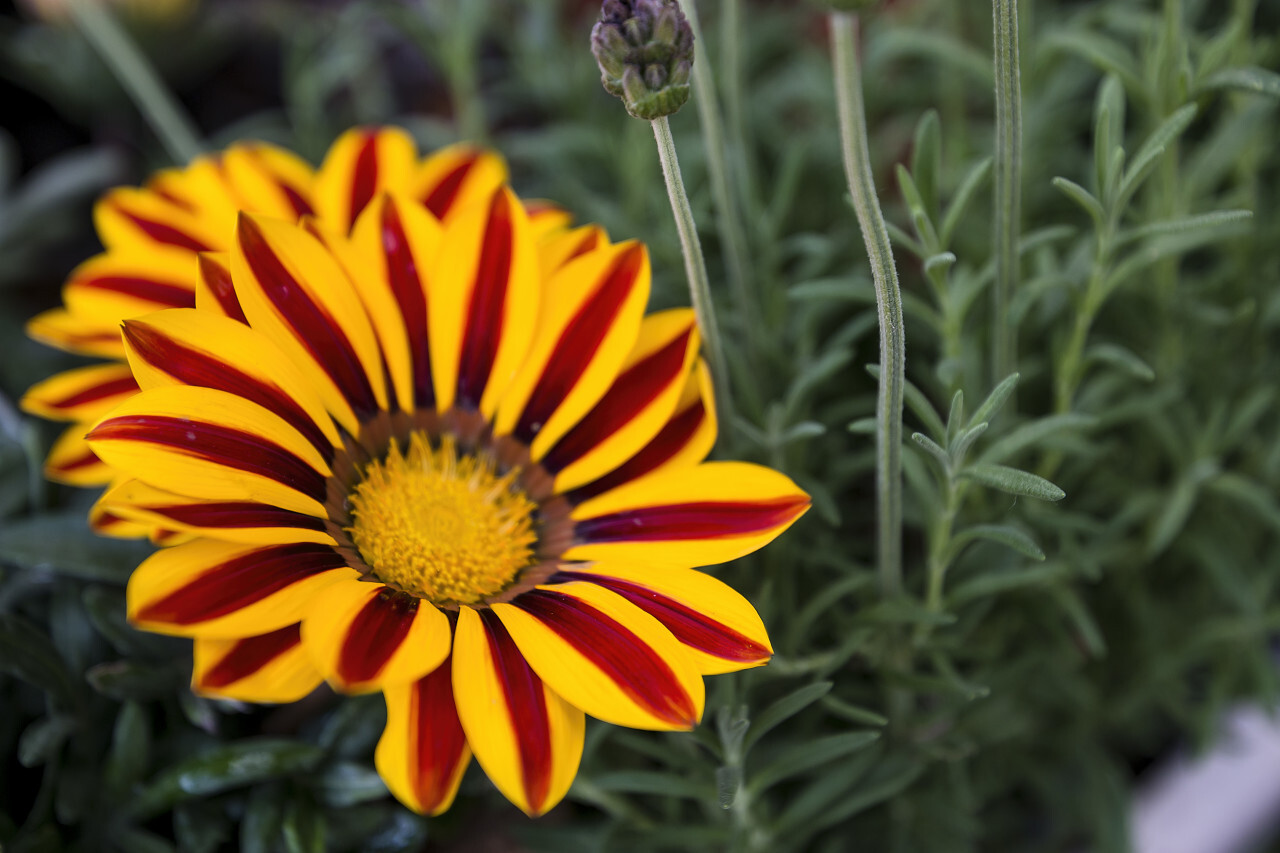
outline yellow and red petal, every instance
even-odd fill
[[[313,207],[326,227],[345,235],[367,205],[382,192],[389,189],[399,190],[411,184],[416,170],[416,145],[406,132],[397,128],[353,128],[341,135],[330,148],[315,179]]]
[[[64,308],[55,308],[41,313],[27,322],[26,332],[33,339],[51,346],[68,351],[88,355],[95,355],[110,358],[123,358],[123,346],[121,342],[118,325],[115,321],[96,318],[87,318],[72,314]]]
[[[566,496],[575,504],[604,493],[634,480],[668,471],[691,467],[703,461],[712,449],[717,435],[717,424],[710,373],[704,361],[700,360],[688,377],[684,390],[674,413],[658,433],[638,452],[622,464],[597,479],[569,491]]]
[[[703,682],[687,651],[660,622],[616,593],[593,583],[574,582],[540,587],[519,596],[510,603],[492,606],[530,666],[554,691],[572,705],[604,721],[635,728],[666,730],[691,728],[700,720],[705,700]]]
[[[648,255],[642,244],[631,241],[597,250],[569,264],[547,282],[543,295],[537,335],[517,376],[502,399],[494,425],[495,434],[512,433],[530,448],[535,462],[606,394],[635,344],[649,293],[650,275]]]
[[[597,563],[567,566],[553,579],[595,583],[620,595],[661,622],[689,651],[699,671],[704,675],[730,672],[767,663],[773,652],[764,625],[754,607],[740,594],[723,582],[702,572],[691,569]]]
[[[428,157],[420,164],[410,195],[437,219],[443,221],[454,212],[486,199],[507,180],[507,169],[502,159],[492,152],[464,143],[460,143],[441,149]],[[399,186],[387,185],[387,189],[400,190]]]
[[[368,309],[378,335],[401,407],[407,411],[435,409],[435,399],[428,340],[428,273],[440,248],[442,232],[439,222],[418,204],[393,195],[383,194],[364,211],[353,229],[351,243],[353,255],[348,271]]]
[[[696,354],[699,341],[693,311],[686,309],[674,309],[646,317],[634,346],[608,391],[593,409],[544,453],[534,455],[554,476],[557,491],[564,492],[597,478],[616,468],[656,436],[670,417],[680,398]]]
[[[315,597],[303,623],[303,639],[314,663],[333,686],[346,693],[366,693],[389,685],[413,682],[435,669],[448,656],[450,648],[450,627],[447,617],[431,603],[392,589],[380,583],[350,579],[333,584]]]
[[[530,668],[504,624],[492,611],[460,607],[453,656],[453,686],[459,717],[480,766],[505,796],[532,817],[549,811],[564,797],[576,774],[582,751],[585,726],[584,713],[561,698]]]
[[[95,509],[123,522],[131,523],[143,529],[143,535],[153,529],[163,529],[172,534],[185,534],[195,537],[206,537],[247,544],[283,544],[301,542],[336,545],[321,518],[294,512],[272,505],[247,501],[220,501],[196,500],[159,489],[137,480],[126,480],[111,487],[95,504]]]
[[[762,547],[788,527],[809,508],[809,497],[784,475],[759,465],[736,462],[710,462],[645,478],[626,484],[578,505],[571,515],[575,523],[576,544],[563,553],[565,559],[648,563],[683,567],[712,565],[735,559]]]
[[[199,539],[160,550],[142,563],[132,574],[127,587],[128,618],[139,628],[165,634],[219,638],[238,638],[275,630],[300,621],[308,613],[312,597],[333,582],[359,576],[333,548],[307,542],[258,547],[205,539]]]
[[[64,306],[76,317],[85,318],[95,324],[116,324],[122,320],[171,307],[190,307],[194,305],[196,283],[199,273],[197,256],[189,251],[162,247],[129,247],[97,255],[73,269],[63,290]]]
[[[222,172],[241,209],[277,218],[292,220],[314,212],[310,203],[314,173],[309,165],[291,152],[269,145],[258,143],[231,146],[221,157]]]
[[[609,244],[607,234],[603,228],[593,223],[573,229],[550,228],[539,239],[539,254],[544,277],[548,278],[566,264],[573,260]],[[531,222],[535,221],[531,211]]]
[[[101,460],[90,447],[85,438],[87,428],[85,424],[73,424],[56,440],[45,461],[44,474],[50,480],[68,485],[84,487],[99,486],[109,483],[119,475],[113,468]]]
[[[317,239],[301,227],[281,221],[244,215],[237,226],[231,269],[239,302],[251,326],[281,348],[306,374],[334,418],[355,435],[359,430],[358,421],[387,406],[383,364],[374,331],[364,308],[340,265]]]
[[[553,234],[567,230],[571,223],[573,218],[571,213],[553,202],[545,199],[531,199],[524,202],[534,232],[540,240],[548,237]]]
[[[200,309],[173,309],[124,322],[123,337],[133,374],[144,390],[181,385],[226,391],[265,408],[297,430],[326,461],[332,458],[335,447],[341,447],[341,438],[321,402],[308,385],[305,376],[270,340],[242,323]]]
[[[375,750],[375,766],[392,794],[404,805],[419,813],[434,815],[444,812],[451,805],[471,755],[455,706],[451,660],[447,659],[433,671],[416,682],[388,686],[383,692],[387,707],[387,724]]]
[[[513,193],[504,186],[488,199],[457,212],[446,226],[442,242],[449,250],[441,252],[430,286],[429,337],[437,407],[442,412],[454,407],[480,411],[487,419],[492,417],[498,402],[524,360],[533,338],[539,310],[540,278],[535,245],[523,207]]]
[[[218,250],[226,247],[230,236],[226,231],[227,221],[221,217],[205,215],[191,209],[170,194],[137,188],[119,188],[110,192],[95,205],[94,216],[97,233],[109,250],[124,247],[170,248],[184,250],[189,253]],[[211,198],[201,197],[201,204],[215,207]],[[190,181],[198,177],[193,170],[184,180]]]
[[[264,634],[232,639],[196,638],[194,642],[194,665],[191,684],[194,692],[206,696],[258,703],[287,703],[300,700],[316,689],[324,681],[303,648],[298,624],[294,623]]]
[[[213,389],[187,386],[170,386],[143,391],[128,400],[92,429],[89,438],[93,451],[121,474],[180,495],[214,501],[250,501],[326,518],[327,480],[331,472],[325,460],[300,432],[272,412],[239,396]]]
[[[91,508],[89,514],[89,527],[100,535],[123,539],[135,539],[146,538],[152,534],[155,525],[140,522],[112,511],[104,503],[101,495]],[[116,481],[108,490],[108,492],[122,484]]]
[[[95,420],[138,391],[138,386],[126,364],[103,364],[65,371],[39,383],[27,391],[19,403],[24,411],[53,420],[87,422]]]
[[[198,265],[199,275],[196,282],[195,305],[197,310],[214,313],[242,323],[247,323],[236,294],[230,271],[230,256],[226,253],[207,252],[199,255]]]

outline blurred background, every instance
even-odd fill
[[[59,0],[0,2],[0,850],[31,851],[624,850],[1124,851],[1132,849],[1134,792],[1153,784],[1168,759],[1212,750],[1229,709],[1274,707],[1280,575],[1280,221],[1277,217],[1280,4],[1250,0],[1038,0],[1022,3],[1023,221],[1019,389],[972,453],[1042,473],[1068,492],[1056,505],[976,487],[958,504],[925,454],[906,452],[907,600],[882,600],[875,584],[873,452],[875,309],[867,262],[844,188],[824,11],[818,3],[703,0],[698,61],[713,65],[734,207],[746,236],[746,271],[731,269],[713,196],[698,93],[671,121],[729,340],[736,410],[716,453],[780,467],[813,495],[814,511],[771,549],[718,571],[760,607],[779,655],[766,669],[710,679],[705,723],[691,736],[589,727],[582,771],[566,802],[534,824],[471,771],[451,812],[428,822],[394,803],[371,766],[384,715],[380,698],[317,694],[292,707],[256,708],[191,695],[189,643],[135,632],[124,622],[123,583],[149,546],[92,536],[83,520],[95,494],[44,482],[40,463],[60,427],[20,413],[16,402],[32,383],[84,361],[26,339],[25,320],[57,303],[66,273],[98,250],[91,204],[107,187],[138,184],[173,161]],[[316,163],[337,134],[358,123],[404,125],[426,150],[467,138],[500,150],[522,197],[550,198],[619,239],[639,237],[653,250],[654,309],[688,302],[679,250],[650,129],[603,91],[587,38],[600,6],[587,0],[329,0],[118,0],[107,4],[214,150],[244,138],[275,142]],[[992,18],[987,4],[896,0],[864,14],[864,73],[876,181],[894,233],[907,310],[908,427],[943,441],[966,422],[956,392],[975,410],[995,385],[984,360],[991,323]],[[1094,222],[1052,179],[1063,176],[1100,196],[1115,148],[1152,157],[1134,198],[1109,209],[1115,251],[1103,256]],[[1079,314],[1082,288],[1103,263],[1114,288],[1089,330],[1088,370],[1067,411],[1055,405],[1055,363]],[[946,224],[946,268],[939,280],[900,170],[909,171],[930,227]],[[1213,851],[1271,850],[1265,806],[1244,839],[1223,830]],[[1229,803],[1267,786],[1228,772],[1215,793]],[[1180,135],[1143,147],[1188,102],[1196,116]],[[926,567],[946,552],[946,591],[930,598]],[[737,300],[729,279],[746,274],[750,301]]]

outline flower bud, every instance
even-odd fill
[[[604,0],[599,20],[593,28],[591,38],[592,51],[600,68],[605,89],[622,100],[628,112],[637,117],[650,120],[676,112],[688,99],[690,92],[690,73],[693,60],[693,35],[686,19],[675,0]]]

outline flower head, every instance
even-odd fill
[[[591,33],[592,51],[600,68],[605,89],[622,100],[629,113],[636,117],[649,120],[674,113],[688,100],[690,89],[689,80],[694,55],[692,30],[675,0],[604,0],[600,18]]]
[[[172,531],[175,538],[135,570],[128,587],[129,618],[144,629],[195,638],[194,689],[206,694],[267,703],[296,700],[325,681],[345,693],[383,692],[389,717],[374,760],[395,797],[420,813],[446,810],[472,755],[511,802],[535,816],[561,800],[577,772],[586,714],[620,725],[659,730],[687,729],[699,722],[704,702],[702,676],[764,664],[772,654],[764,625],[745,598],[695,567],[729,561],[765,545],[806,511],[809,498],[781,473],[741,462],[704,462],[717,428],[693,313],[679,308],[645,316],[650,273],[647,249],[633,240],[613,244],[599,228],[546,228],[508,188],[493,185],[440,215],[417,194],[365,190],[357,180],[328,200],[351,215],[289,218],[242,212],[223,241],[224,251],[199,256],[195,305],[127,318],[121,343],[138,390],[93,425],[88,444],[117,480],[99,502],[100,510],[140,527]]]

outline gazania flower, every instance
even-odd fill
[[[140,628],[195,638],[194,688],[202,693],[263,702],[295,701],[325,680],[343,693],[383,692],[389,718],[374,759],[394,796],[420,813],[446,810],[472,755],[502,792],[531,816],[546,812],[563,797],[578,769],[586,714],[620,725],[657,730],[687,729],[699,722],[704,702],[702,676],[764,664],[772,653],[764,626],[746,599],[696,568],[731,560],[765,545],[806,511],[808,497],[781,473],[746,463],[704,462],[717,428],[692,311],[675,310],[644,316],[651,278],[647,250],[637,242],[610,243],[598,229],[539,237],[522,202],[499,187],[439,218],[414,196],[378,195],[359,215],[348,237],[319,223],[241,214],[226,253],[201,255],[197,308],[163,311],[124,322],[123,345],[140,391],[112,411],[88,434],[92,450],[123,479],[102,498],[103,509],[129,521],[176,531],[185,541],[157,552],[136,570],[128,586],[129,616]]]
[[[491,192],[505,180],[505,166],[495,155],[466,146],[454,146],[420,161],[411,138],[398,129],[363,129],[350,131],[333,145],[318,173],[290,152],[265,144],[237,145],[215,156],[200,157],[187,168],[162,171],[143,188],[119,188],[107,194],[95,207],[96,227],[106,251],[75,268],[63,289],[64,305],[33,318],[27,329],[34,338],[74,353],[110,359],[108,363],[66,371],[30,389],[21,403],[26,411],[73,424],[52,449],[46,463],[47,477],[80,487],[109,484],[112,474],[89,449],[83,438],[89,425],[138,389],[126,364],[119,330],[121,321],[168,307],[191,307],[212,293],[200,294],[198,253],[228,251],[240,210],[293,220],[301,216],[314,216],[324,227],[345,234],[364,206],[389,186],[424,204],[436,216],[443,219],[458,205]],[[100,531],[136,535],[137,531],[101,514],[93,520]],[[550,225],[560,221],[553,212],[541,219]]]

